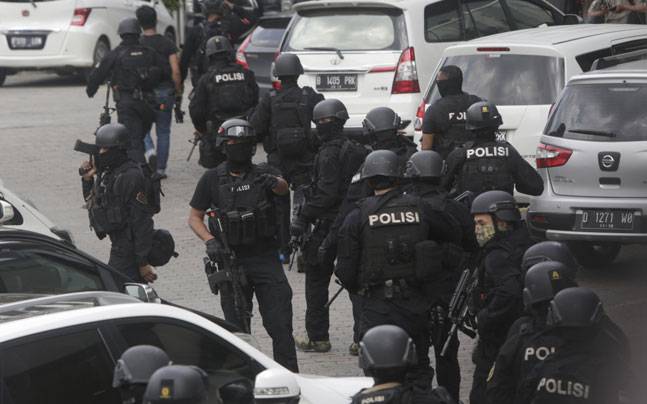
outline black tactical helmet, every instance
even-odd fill
[[[155,371],[171,363],[167,354],[162,350],[154,346],[146,345],[138,345],[130,348],[125,351],[117,362],[114,372],[113,381],[113,387],[116,388],[126,387],[135,384],[144,384],[148,383],[151,376]]]
[[[298,76],[304,73],[304,70],[298,56],[294,54],[288,53],[282,53],[276,58],[274,66],[274,73],[277,77],[292,76]]]
[[[387,107],[378,107],[369,111],[364,120],[363,123],[364,128],[370,133],[389,131],[396,131],[400,128],[401,119],[393,110]]]
[[[208,398],[207,391],[208,380],[207,375],[203,370],[195,366],[175,365],[171,365],[159,369],[152,375],[145,391],[143,401],[144,404],[201,404],[206,403]]]
[[[571,252],[567,245],[561,242],[555,241],[542,241],[542,242],[535,244],[526,250],[523,256],[522,265],[524,272],[537,263],[547,261],[554,261],[562,263],[565,267],[567,271],[564,275],[571,279],[575,279],[576,273],[580,267],[575,257]]]
[[[222,124],[218,131],[218,137],[222,139],[237,139],[246,140],[251,142],[255,142],[256,138],[255,131],[253,127],[248,121],[241,119],[229,119]]]
[[[139,21],[135,18],[126,18],[119,23],[118,30],[118,35],[123,37],[125,35],[141,35],[141,27]]]
[[[119,148],[126,149],[129,144],[129,133],[127,128],[123,124],[117,123],[112,123],[101,126],[96,132],[95,145],[101,148]]]
[[[529,269],[525,276],[525,280],[523,294],[524,305],[528,307],[534,304],[551,301],[557,293],[562,290],[571,287],[575,287],[578,285],[566,275],[570,270],[566,266],[559,262],[553,261],[544,261],[536,264]]]
[[[360,348],[359,353],[359,367],[365,370],[380,370],[406,368],[416,363],[416,351],[414,342],[405,331],[399,327],[392,325],[381,325],[372,328],[367,331],[359,344]]]
[[[205,53],[207,57],[211,57],[211,56],[216,54],[225,53],[229,54],[233,53],[233,49],[231,43],[226,37],[222,36],[214,36],[208,40],[205,46]]]
[[[501,116],[495,104],[487,101],[473,103],[467,110],[466,115],[466,123],[465,128],[468,130],[490,129],[495,130],[503,123]]]
[[[205,0],[202,5],[202,12],[205,17],[209,15],[215,14],[222,15],[223,11],[224,1],[222,0]]]
[[[604,314],[604,310],[600,298],[591,289],[583,287],[575,287],[565,289],[556,294],[549,308],[547,320],[547,324],[558,327],[589,327],[594,326],[599,323]]]
[[[326,99],[316,104],[313,111],[313,122],[316,123],[320,120],[326,118],[335,118],[345,123],[345,121],[349,119],[349,115],[345,106],[340,100],[336,99]]]
[[[503,221],[510,222],[516,222],[521,220],[521,216],[514,199],[512,195],[504,191],[496,190],[491,190],[483,193],[477,196],[472,203],[471,210],[471,214],[490,214]]]
[[[399,178],[401,177],[400,164],[397,154],[389,150],[377,150],[370,153],[366,158],[360,172],[360,177],[362,180],[380,176],[382,177]]]
[[[156,229],[153,233],[152,247],[148,256],[148,263],[151,265],[156,267],[165,265],[170,261],[171,257],[177,257],[179,254],[175,250],[175,245],[173,237],[167,230],[161,229]]]
[[[425,150],[414,153],[407,162],[404,177],[407,178],[437,178],[441,177],[444,171],[444,162],[440,154],[431,150]]]

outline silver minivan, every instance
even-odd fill
[[[538,146],[536,159],[537,167],[544,180],[544,193],[531,202],[528,213],[528,223],[533,234],[543,238],[568,242],[581,264],[592,266],[609,263],[617,257],[622,244],[647,243],[647,201],[647,117],[644,104],[647,98],[647,63],[640,62],[642,70],[633,70],[632,64],[606,70],[595,71],[571,78],[553,109]]]

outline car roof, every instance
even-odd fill
[[[623,68],[616,69],[609,68],[611,69],[596,70],[573,76],[569,81],[569,83],[577,81],[601,79],[606,80],[617,80],[628,79],[626,80],[639,79],[643,80],[647,78],[647,70],[642,69],[642,70],[637,69]]]
[[[405,9],[409,8],[413,4],[417,3],[426,4],[430,4],[439,0],[430,1],[428,0],[312,0],[294,4],[293,9],[297,12],[310,9],[319,9],[333,7],[385,7]]]

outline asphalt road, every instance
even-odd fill
[[[83,86],[74,78],[38,73],[24,73],[8,77],[5,87],[0,87],[0,177],[8,187],[32,202],[47,216],[60,226],[72,231],[78,247],[104,260],[108,258],[109,246],[108,241],[99,241],[89,229],[86,212],[83,208],[78,167],[84,156],[72,150],[76,138],[92,141],[105,93],[103,88],[93,100],[86,97]],[[154,285],[162,297],[180,304],[215,314],[221,313],[217,299],[209,292],[201,263],[204,252],[203,244],[196,239],[186,224],[189,208],[188,203],[203,169],[197,165],[197,151],[190,162],[186,162],[192,131],[191,124],[173,125],[168,180],[163,182],[164,193],[162,213],[155,217],[156,227],[168,229],[174,234],[180,256],[165,267],[158,270],[160,278]],[[594,289],[604,299],[606,311],[625,331],[631,339],[635,366],[641,376],[647,368],[647,310],[647,269],[644,264],[647,258],[647,249],[642,246],[627,246],[613,265],[600,269],[586,269],[580,275],[580,283]],[[336,376],[360,375],[356,358],[347,355],[347,347],[352,341],[352,320],[349,300],[344,292],[332,308],[331,327],[332,352],[324,354],[298,354],[302,372]],[[295,336],[304,334],[305,299],[304,294],[304,277],[295,271],[287,274],[293,290]],[[470,361],[471,341],[463,340],[460,353],[463,372],[462,396],[466,398],[470,387],[472,365]],[[256,310],[252,330],[262,350],[271,356],[271,342],[262,327],[260,317]],[[264,159],[261,147],[256,159]],[[331,294],[337,288],[332,283]]]

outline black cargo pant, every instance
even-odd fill
[[[133,242],[126,234],[122,232],[110,235],[111,243],[111,247],[108,265],[138,283],[145,283],[139,272],[139,267]]]
[[[298,368],[292,322],[293,311],[292,306],[292,291],[275,250],[252,257],[241,257],[237,260],[245,272],[247,284],[243,291],[247,311],[251,314],[253,305],[252,297],[255,293],[264,327],[272,339],[274,360],[294,372],[298,372]],[[221,304],[226,320],[239,326],[243,330],[242,321],[237,312],[232,291],[228,288],[221,290]]]
[[[415,344],[417,356],[417,364],[411,368],[407,375],[407,382],[411,382],[422,388],[430,388],[434,373],[430,365],[429,356],[430,338],[428,330],[426,300],[420,296],[407,299],[395,298],[388,300],[381,298],[376,294],[363,297],[361,307],[362,313],[360,329],[362,337],[370,328],[381,325],[395,325],[406,331]]]
[[[121,94],[119,102],[116,103],[118,118],[118,122],[127,127],[130,137],[130,144],[128,150],[129,157],[135,161],[141,163],[145,163],[145,151],[144,138],[151,128],[156,116],[153,107],[146,101],[134,99],[127,95]]]
[[[432,337],[432,344],[434,349],[436,370],[436,379],[439,386],[445,387],[455,400],[459,403],[459,398],[461,377],[458,357],[459,341],[456,333],[451,339],[445,356],[440,355],[449,335],[451,324],[449,318],[445,317],[442,325],[436,325],[431,329]],[[446,307],[444,307],[446,313]]]
[[[488,404],[486,392],[487,388],[487,381],[490,371],[496,360],[501,344],[478,337],[480,338],[472,354],[472,360],[475,365],[473,377],[472,388],[470,392],[470,404]]]

